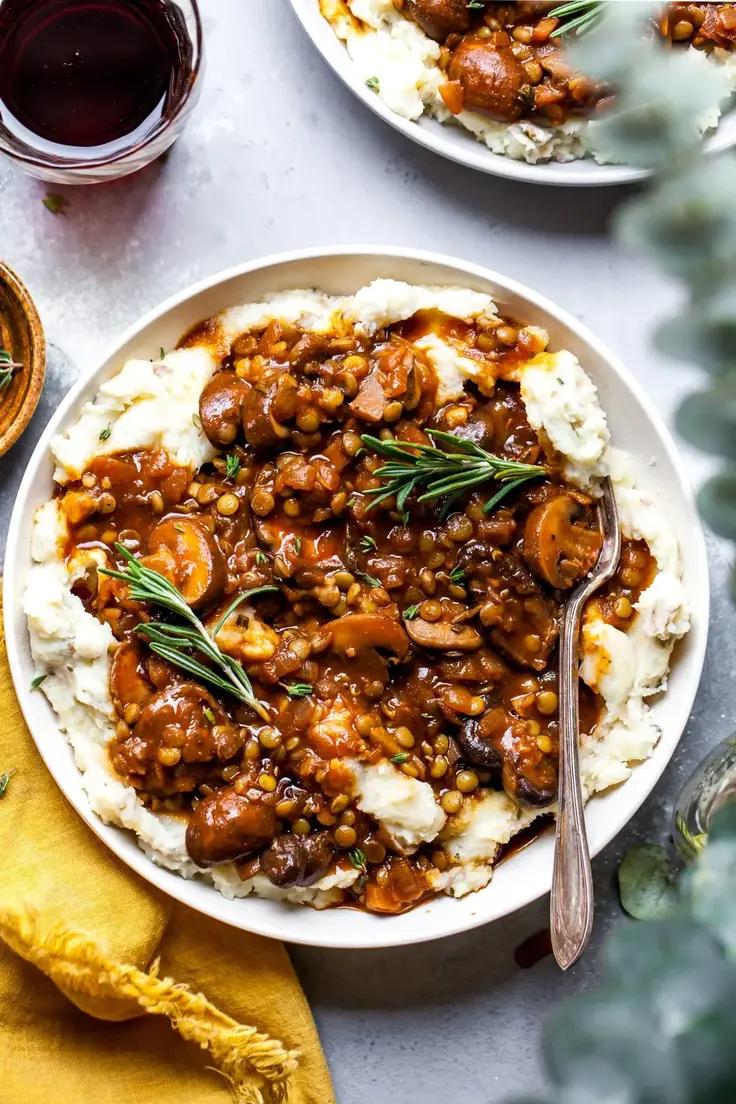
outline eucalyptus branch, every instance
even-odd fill
[[[101,568],[99,572],[129,584],[130,599],[136,602],[156,605],[183,619],[188,625],[171,624],[159,621],[141,622],[134,630],[146,639],[152,651],[179,668],[220,690],[228,692],[250,706],[266,721],[270,720],[267,707],[256,698],[250,680],[240,664],[233,658],[221,652],[214,639],[226,620],[242,601],[258,594],[279,592],[276,586],[263,586],[246,591],[233,601],[210,634],[174,585],[159,572],[142,564],[121,543],[114,545],[127,564],[123,571]],[[217,670],[213,670],[195,658],[194,653],[198,653],[213,664]]]
[[[433,441],[432,446],[391,440],[387,441],[366,434],[361,438],[364,445],[389,461],[373,472],[376,477],[385,481],[386,487],[368,490],[365,494],[374,496],[368,510],[395,495],[398,510],[404,512],[409,496],[416,490],[424,490],[416,499],[419,503],[444,499],[439,520],[445,520],[457,499],[464,490],[491,482],[499,484],[499,488],[482,509],[489,513],[508,495],[528,481],[547,475],[545,466],[525,464],[493,455],[471,441],[443,431],[428,429],[427,433]],[[435,440],[446,446],[440,449]]]

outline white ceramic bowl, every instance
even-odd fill
[[[102,363],[79,380],[49,423],[27,467],[11,517],[4,576],[5,631],[12,674],[22,709],[39,751],[67,798],[96,833],[128,865],[166,893],[203,913],[237,927],[293,942],[334,947],[358,948],[397,945],[427,940],[463,931],[510,913],[547,892],[551,883],[553,841],[549,832],[501,865],[488,888],[458,900],[442,896],[399,917],[379,917],[348,908],[324,911],[252,898],[228,901],[202,880],[186,880],[149,862],[129,832],[102,823],[90,809],[70,749],[43,694],[28,690],[34,671],[20,599],[31,563],[29,548],[33,513],[52,493],[51,438],[77,418],[82,403],[94,397],[102,381],[115,373],[128,358],[149,356],[160,347],[173,348],[181,334],[197,322],[225,309],[283,289],[314,287],[331,294],[349,294],[379,276],[425,284],[458,284],[492,294],[506,311],[549,330],[552,348],[566,347],[576,354],[598,387],[615,443],[641,460],[643,486],[654,493],[675,531],[684,555],[684,582],[693,613],[692,631],[678,647],[667,693],[653,703],[653,714],[663,733],[651,759],[636,767],[627,783],[591,801],[586,813],[592,854],[597,853],[626,823],[648,795],[672,755],[692,707],[703,664],[708,621],[709,587],[704,539],[685,471],[671,440],[654,407],[625,368],[583,325],[534,292],[492,271],[441,255],[391,248],[344,248],[293,253],[253,261],[205,280],[162,304],[122,335]]]
[[[460,126],[446,125],[433,118],[423,117],[415,122],[396,114],[366,84],[335,32],[319,10],[319,0],[290,0],[295,13],[307,34],[325,61],[356,96],[379,117],[413,141],[451,160],[490,174],[540,184],[578,186],[598,186],[622,184],[642,179],[649,175],[647,171],[623,165],[600,165],[590,158],[567,163],[543,162],[534,165],[495,153]],[[736,146],[736,109],[722,116],[718,128],[706,143],[706,150],[715,153]]]

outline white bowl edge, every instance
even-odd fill
[[[202,280],[153,309],[124,333],[97,367],[83,373],[46,427],[24,474],[11,517],[4,571],[4,619],[11,672],[25,719],[42,756],[64,794],[97,835],[135,871],[169,895],[202,912],[237,927],[293,942],[337,948],[377,948],[419,942],[460,932],[509,914],[550,890],[552,841],[549,833],[499,867],[489,887],[462,899],[437,898],[402,916],[383,918],[348,909],[321,911],[251,898],[229,901],[201,880],[186,880],[150,862],[127,831],[105,824],[90,810],[72,754],[43,695],[28,689],[34,672],[21,598],[30,561],[29,545],[33,510],[48,498],[53,483],[49,443],[81,401],[94,397],[100,383],[130,357],[151,355],[162,345],[170,348],[188,327],[228,306],[291,287],[318,287],[331,293],[348,293],[379,276],[436,284],[456,283],[491,292],[509,312],[550,330],[552,348],[565,346],[575,352],[598,386],[611,423],[615,443],[635,455],[642,485],[653,491],[664,504],[683,551],[685,588],[694,614],[691,633],[677,648],[669,690],[652,705],[663,735],[651,759],[637,766],[623,785],[592,800],[586,813],[592,855],[601,850],[631,818],[651,791],[677,745],[694,700],[704,660],[709,613],[709,582],[704,538],[687,475],[670,436],[651,401],[623,365],[581,323],[534,292],[490,270],[451,257],[402,247],[345,247],[295,251],[257,259]]]

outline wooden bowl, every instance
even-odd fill
[[[4,454],[19,438],[27,426],[37,406],[44,384],[46,361],[45,339],[39,314],[25,286],[7,266],[0,261],[0,348],[4,349],[23,367],[14,370],[11,382],[0,391],[0,455]]]

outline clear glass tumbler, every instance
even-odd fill
[[[61,184],[99,183],[132,173],[158,158],[174,141],[186,123],[199,97],[203,67],[202,29],[197,0],[0,0],[0,149],[34,177]]]
[[[690,861],[706,843],[714,815],[726,802],[736,798],[736,735],[721,742],[698,766],[678,795],[674,810],[673,836],[678,850],[685,859]]]

